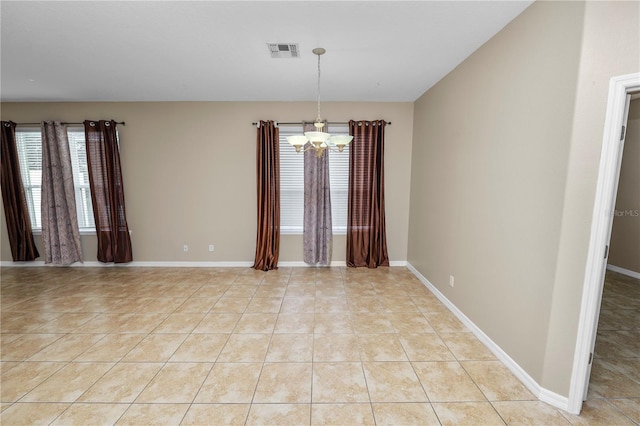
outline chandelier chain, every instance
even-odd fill
[[[320,61],[321,56],[322,55],[318,54],[318,63],[317,67],[318,69],[317,90],[317,117],[316,122],[318,122],[322,121],[320,107],[320,82],[321,72]]]
[[[297,152],[305,152],[312,149],[316,151],[318,159],[322,156],[325,151],[336,150],[340,153],[352,140],[354,136],[346,135],[330,135],[325,129],[325,122],[321,117],[320,103],[321,99],[320,95],[321,73],[321,60],[320,56],[325,53],[325,49],[321,48],[315,48],[312,52],[318,56],[317,63],[317,117],[314,123],[315,131],[305,131],[303,135],[295,135],[287,136],[287,142],[293,146]],[[310,146],[304,147],[308,144]]]

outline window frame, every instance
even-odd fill
[[[40,207],[42,186],[41,169],[40,170],[40,179],[38,183],[33,183],[33,177],[30,182],[26,182],[25,178],[31,177],[30,173],[34,170],[28,167],[25,168],[24,161],[29,161],[23,149],[21,149],[20,133],[38,133],[40,142],[40,164],[42,164],[42,129],[38,127],[33,126],[29,127],[20,127],[15,129],[16,137],[16,143],[18,150],[22,181],[24,191],[30,218],[32,225],[32,231],[34,235],[42,235],[42,223],[40,212],[36,212],[36,202],[33,195],[33,188],[40,188]],[[84,128],[80,126],[67,126],[67,133],[69,145],[72,156],[72,166],[74,181],[74,187],[76,202],[76,214],[79,219],[81,213],[78,209],[79,194],[83,194],[84,198],[83,207],[85,214],[85,221],[90,216],[93,226],[78,227],[81,235],[96,235],[95,221],[93,210],[91,203],[91,191],[87,175],[86,177],[86,183],[79,182],[79,167],[77,155],[73,155],[78,148],[71,145],[79,143],[77,137],[71,134],[81,134],[84,141],[85,157],[86,155],[86,140],[84,136]],[[38,225],[36,218],[40,218],[40,226],[35,226]]]
[[[331,155],[330,159],[339,158],[342,160],[338,165],[330,160],[330,180],[332,207],[332,229],[333,235],[346,235],[347,228],[346,224],[347,218],[348,189],[349,167],[349,146],[347,145],[342,153],[335,150],[326,150],[323,155]],[[303,153],[296,153],[294,148],[285,140],[287,136],[301,134],[303,130],[301,125],[279,125],[280,177],[280,197],[281,201],[280,212],[281,223],[280,224],[280,231],[281,235],[303,235],[303,223],[297,226],[288,225],[288,224],[283,225],[283,193],[287,190],[283,190],[283,158],[295,156],[300,158],[299,170],[303,173],[304,167],[304,157]],[[296,212],[302,216],[304,211],[304,177],[301,173],[297,178],[300,183],[299,187],[302,191],[302,195],[300,198],[301,208],[297,208],[293,214]],[[335,125],[330,128],[330,134],[349,134],[349,129],[347,125]],[[344,204],[344,224],[340,225],[336,225],[336,209],[339,204]],[[344,175],[342,178],[345,182],[335,183],[336,175],[340,173]],[[341,191],[344,199],[342,203],[337,202],[336,195]],[[335,190],[333,189],[341,186],[342,188]],[[283,156],[283,150],[286,152]]]

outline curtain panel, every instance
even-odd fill
[[[375,268],[379,266],[389,266],[386,237],[384,184],[384,133],[386,122],[382,120],[374,121],[359,121],[349,120],[349,133],[354,137],[350,147],[350,158],[346,255],[346,262],[349,267],[364,267]]]
[[[15,135],[16,123],[3,120],[0,124],[1,129],[0,138],[1,151],[0,168],[0,180],[7,230],[13,261],[32,261],[40,256],[35,244],[22,180]]]
[[[98,260],[104,263],[127,263],[133,260],[130,236],[126,218],[125,201],[117,134],[117,123],[113,121],[92,121],[86,120],[84,124],[86,140],[88,170],[98,245]]]
[[[257,131],[256,156],[257,198],[257,231],[254,269],[266,271],[277,269],[279,253],[280,233],[280,189],[279,150],[279,130],[273,121],[260,121]]]
[[[303,259],[305,263],[314,265],[329,266],[331,261],[333,236],[332,229],[329,163],[329,149],[325,150],[323,155],[319,157],[314,149],[304,151],[304,211],[303,234]],[[304,122],[304,131],[316,131],[313,123]],[[307,143],[305,149],[310,148],[311,144]]]
[[[46,264],[69,265],[76,262],[82,262],[82,253],[76,208],[75,191],[71,158],[66,126],[58,122],[42,122],[42,184],[41,203],[42,233]]]

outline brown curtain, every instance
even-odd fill
[[[69,265],[75,262],[82,262],[82,253],[80,235],[77,216],[74,183],[71,158],[66,126],[59,122],[42,122],[42,187],[41,202],[42,234],[46,264]]]
[[[265,271],[277,269],[279,253],[280,231],[280,183],[279,160],[279,130],[273,121],[260,121],[257,131],[256,156],[257,190],[257,233],[255,257],[253,268]]]
[[[0,181],[7,229],[13,261],[32,261],[40,256],[34,242],[29,214],[23,187],[15,136],[15,123],[2,121],[0,125],[2,129],[0,135],[1,154],[0,167]]]
[[[303,234],[303,259],[305,263],[314,265],[329,266],[331,262],[333,237],[332,232],[329,162],[329,149],[325,150],[319,158],[315,149],[309,149],[312,144],[306,143],[304,155],[304,211]],[[305,122],[302,129],[306,132],[316,130],[314,124]],[[328,131],[325,123],[325,131]]]
[[[364,267],[375,268],[379,266],[390,266],[387,252],[385,218],[384,189],[384,131],[386,124],[384,120],[374,121],[359,121],[349,120],[350,133],[354,138],[350,146],[349,192],[348,199],[347,238],[346,262],[349,267]]]
[[[116,121],[88,121],[84,122],[86,141],[88,170],[98,245],[98,260],[105,263],[124,263],[131,262],[133,258],[130,236],[125,213],[125,202],[117,135]]]

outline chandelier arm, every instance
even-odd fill
[[[328,151],[332,151],[339,152],[338,147],[332,144],[326,144],[326,146],[322,148]],[[311,145],[307,147],[301,152],[305,152],[311,150],[317,150],[317,149],[313,144],[309,144]]]

